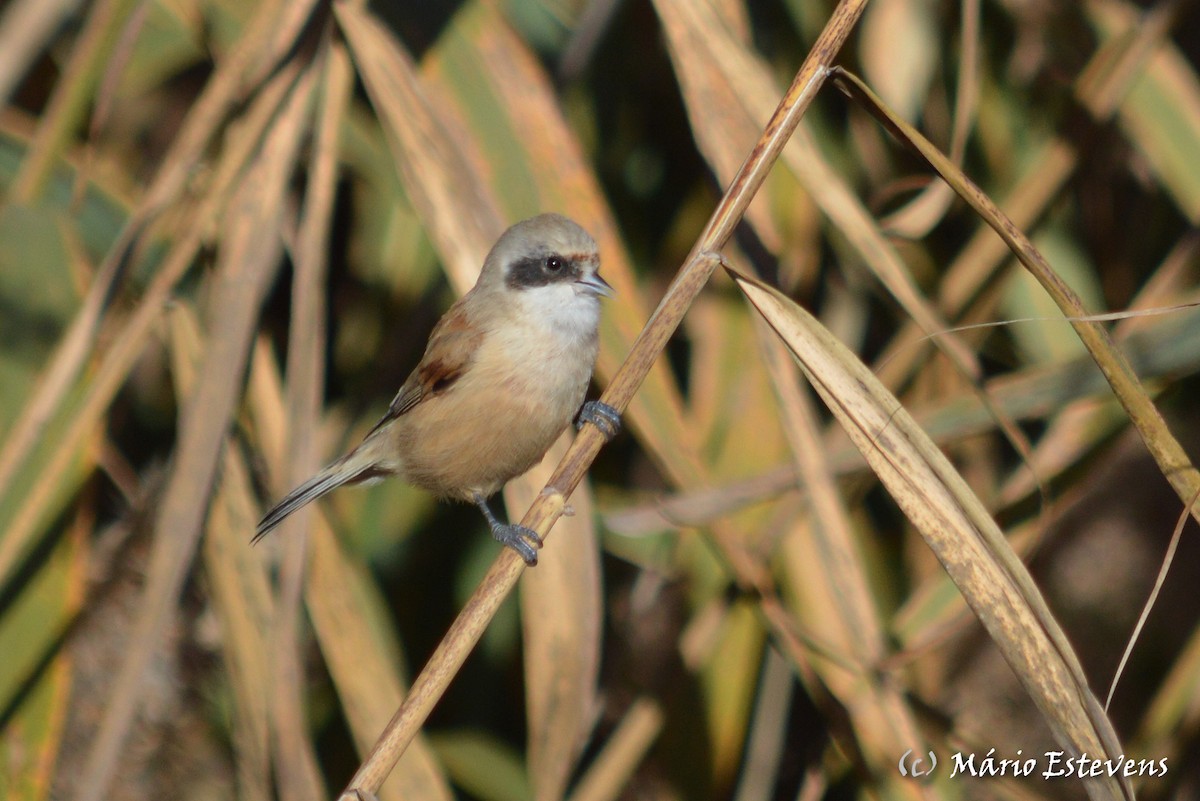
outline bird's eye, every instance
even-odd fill
[[[549,256],[545,262],[545,268],[550,272],[556,273],[562,270],[564,266],[564,262],[559,256]]]

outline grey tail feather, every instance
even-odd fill
[[[251,545],[255,544],[276,527],[288,516],[300,508],[345,484],[368,478],[375,471],[371,465],[356,471],[342,471],[346,460],[342,459],[330,465],[317,474],[294,489],[265,514],[258,524],[255,536],[251,539]]]

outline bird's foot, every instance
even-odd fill
[[[600,430],[607,440],[611,440],[619,433],[621,426],[621,419],[620,414],[613,406],[597,400],[585,402],[579,413],[576,424],[576,429],[581,429],[585,423],[590,422]]]
[[[542,546],[542,541],[537,532],[530,528],[516,524],[502,524],[498,523],[492,526],[492,535],[497,541],[514,550],[523,558],[527,565],[531,567],[536,565],[538,561],[537,549]]]
[[[542,539],[534,529],[516,524],[510,524],[501,523],[492,512],[487,504],[486,499],[481,493],[475,492],[472,498],[474,502],[484,515],[489,525],[493,537],[499,542],[515,550],[524,560],[528,566],[534,566],[538,563],[537,551],[542,545]]]

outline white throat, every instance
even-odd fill
[[[517,301],[521,307],[521,319],[529,321],[544,331],[545,335],[556,338],[590,340],[595,338],[599,321],[600,306],[598,297],[577,290],[572,283],[559,283],[517,291]]]

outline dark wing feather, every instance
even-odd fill
[[[467,369],[483,338],[483,332],[468,323],[461,301],[453,306],[434,328],[422,360],[406,380],[391,403],[388,411],[370,431],[368,437],[425,400],[443,393],[449,389]]]

